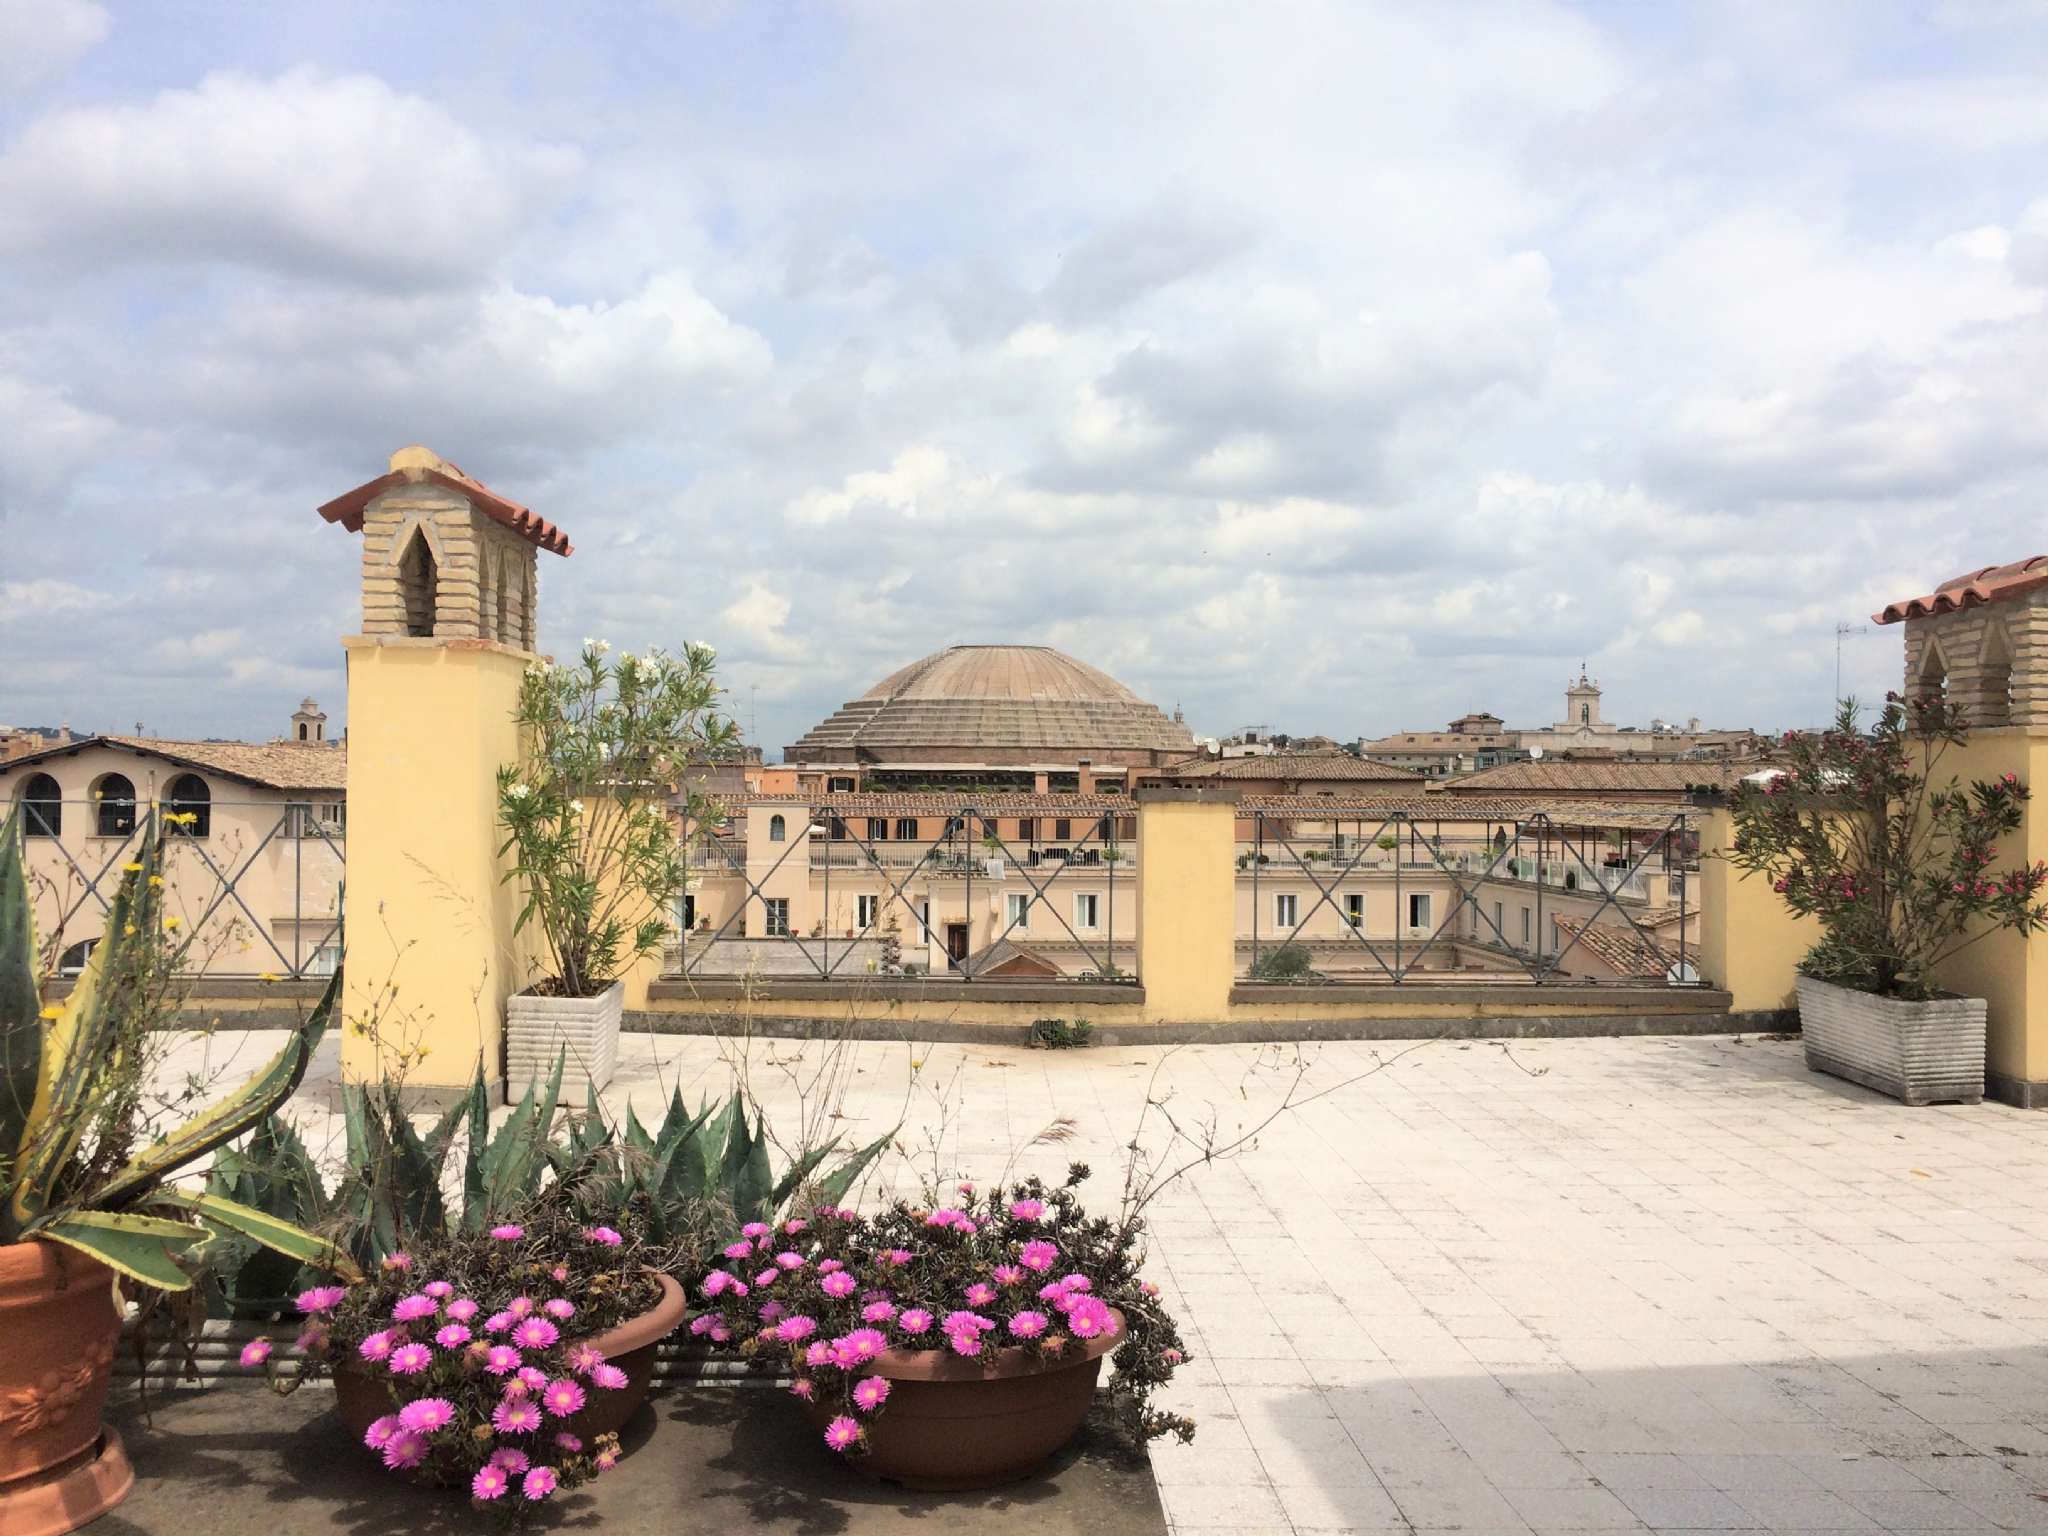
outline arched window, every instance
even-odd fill
[[[297,729],[297,739],[300,741],[306,741],[308,737],[309,728],[308,724],[304,722],[299,722]]]
[[[24,812],[23,822],[25,834],[31,837],[57,837],[61,834],[62,816],[61,789],[52,776],[38,773],[28,780],[21,793],[21,802]]]
[[[775,814],[770,817],[768,828],[768,837],[771,842],[781,842],[785,840],[786,834],[786,825],[784,816],[780,814]]]
[[[1582,724],[1590,723],[1590,706],[1582,702],[1581,706],[1580,719]]]
[[[58,958],[57,972],[60,976],[75,977],[84,973],[92,952],[98,943],[98,937],[79,941],[67,947]]]
[[[1926,648],[1913,691],[1915,702],[1924,705],[1938,704],[1945,701],[1948,669],[1945,660],[1938,646],[1930,642]]]
[[[1995,622],[1986,625],[1986,632],[1980,655],[1980,674],[1977,705],[1970,725],[2001,726],[2011,723],[2011,688],[2012,652],[2003,627]]]
[[[495,594],[495,626],[492,638],[510,646],[517,645],[519,638],[510,631],[510,606],[507,583],[514,573],[508,569],[509,561],[499,561],[497,565],[497,576]]]
[[[93,796],[96,802],[95,831],[99,837],[125,837],[134,833],[136,822],[136,803],[133,783],[121,773],[109,773],[101,777],[94,785]]]
[[[171,834],[203,839],[210,835],[211,790],[197,774],[185,773],[171,781],[168,792],[168,810],[171,816],[191,816],[196,818],[189,823],[167,820],[166,829]]]
[[[399,580],[406,618],[407,634],[412,637],[430,637],[434,634],[437,609],[437,568],[435,559],[423,529],[415,527],[399,565]]]

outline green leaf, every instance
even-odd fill
[[[820,1195],[824,1202],[836,1206],[843,1203],[848,1193],[866,1170],[895,1140],[901,1128],[899,1125],[866,1147],[853,1154],[824,1180],[820,1187]]]
[[[58,1242],[87,1254],[126,1276],[162,1290],[181,1291],[191,1288],[191,1278],[175,1260],[207,1242],[210,1236],[205,1227],[137,1214],[89,1210],[68,1212],[37,1226],[30,1235],[36,1239]]]
[[[727,1160],[721,1171],[721,1186],[730,1197],[734,1211],[747,1220],[769,1221],[775,1213],[769,1203],[773,1180],[764,1115],[751,1130],[743,1109],[736,1123],[736,1141],[728,1143]],[[736,1163],[732,1157],[736,1147],[740,1153]]]
[[[468,1094],[467,1103],[468,1134],[465,1152],[463,1230],[472,1231],[481,1229],[483,1214],[488,1203],[488,1190],[486,1174],[486,1154],[489,1144],[489,1092],[479,1060]]]
[[[151,1206],[189,1211],[210,1225],[223,1228],[256,1241],[268,1249],[332,1273],[353,1284],[363,1277],[356,1265],[330,1241],[261,1210],[208,1193],[198,1194],[167,1188],[151,1197]]]
[[[33,907],[27,887],[21,847],[21,810],[19,803],[0,828],[0,1160],[10,1164],[21,1143],[38,1082],[44,1031],[40,1014]]]
[[[813,1170],[839,1146],[839,1139],[835,1137],[805,1154],[795,1162],[775,1185],[770,1196],[771,1209],[778,1213]]]

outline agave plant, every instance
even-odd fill
[[[159,842],[153,817],[107,911],[105,934],[67,998],[47,1004],[38,965],[33,913],[22,856],[17,809],[0,828],[0,1243],[48,1240],[79,1250],[136,1282],[170,1292],[191,1287],[190,1261],[218,1233],[232,1233],[306,1263],[353,1275],[355,1267],[327,1242],[288,1220],[216,1193],[177,1189],[169,1180],[258,1126],[295,1090],[338,997],[339,973],[281,1051],[251,1079],[186,1122],[137,1147],[149,1127],[141,1088],[149,1030],[176,1011],[178,996],[170,983],[183,948],[165,937],[177,923],[162,912]]]

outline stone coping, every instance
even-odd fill
[[[1276,1005],[1358,1006],[1362,1004],[1408,1003],[1417,1006],[1497,1007],[1510,1014],[1518,1008],[1610,1008],[1619,1013],[1728,1015],[1733,995],[1721,989],[1556,982],[1539,984],[1510,981],[1495,983],[1300,983],[1240,982],[1232,986],[1229,999],[1233,1005]]]
[[[991,1003],[1043,1003],[1049,1006],[1088,1004],[1098,1007],[1143,1005],[1146,993],[1140,985],[1107,982],[993,979],[973,981],[877,978],[863,974],[838,980],[808,977],[664,978],[649,984],[649,1004],[674,1001],[864,1001],[954,1004]]]

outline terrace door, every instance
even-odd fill
[[[968,925],[964,922],[948,922],[946,926],[946,947],[951,967],[957,970],[968,954]]]

